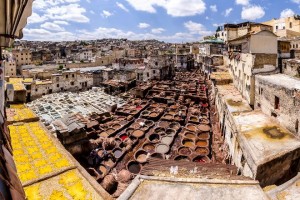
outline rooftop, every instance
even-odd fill
[[[271,84],[292,90],[294,89],[299,90],[300,90],[300,79],[296,78],[294,78],[290,76],[283,74],[274,74],[265,76],[261,75],[257,75],[255,79],[262,80]]]
[[[296,199],[300,199],[300,173],[298,173],[298,175],[292,179],[285,183],[279,186],[274,186],[269,189],[264,189],[268,195],[272,200],[278,200],[287,199],[285,200],[292,199],[290,200]]]
[[[199,198],[209,200],[221,199],[225,199],[264,200],[268,199],[259,185],[258,182],[250,180],[229,180],[207,179],[180,178],[168,177],[157,177],[141,176],[137,176],[132,183],[119,199],[122,200],[129,199],[133,200],[142,199],[147,199],[152,200],[161,199],[165,200],[178,199],[184,200],[197,199]]]
[[[252,158],[255,166],[263,164],[274,159],[282,156],[289,152],[300,149],[300,140],[296,138],[293,134],[286,130],[270,118],[262,113],[261,111],[257,110],[251,112],[241,113],[238,115],[234,116],[234,118],[238,127],[240,134],[238,138],[240,141],[241,148],[244,149],[243,152]]]
[[[239,91],[235,88],[233,84],[229,84],[231,85],[218,85],[217,87],[218,93],[221,97],[223,101],[224,105],[225,103],[228,109],[231,113],[238,113],[243,112],[252,111],[252,110],[248,103],[241,95]]]

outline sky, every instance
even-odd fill
[[[300,5],[300,0],[35,0],[33,4],[33,12],[26,27],[23,31],[24,35],[23,39],[30,40],[52,41],[87,40],[107,38],[126,38],[132,40],[155,39],[168,42],[190,42],[199,41],[205,36],[214,34],[217,26],[227,23],[237,23],[246,21],[261,22],[267,21],[273,18],[287,17],[299,13]]]

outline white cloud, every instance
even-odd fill
[[[292,0],[292,2],[300,4],[300,0]]]
[[[236,0],[236,2],[235,0],[236,4],[246,6],[250,4],[250,0]]]
[[[48,8],[52,6],[56,6],[61,4],[76,3],[80,1],[81,0],[37,0],[33,1],[33,9],[39,9],[37,10]]]
[[[207,30],[204,25],[200,24],[201,23],[196,23],[192,21],[187,21],[189,22],[185,22],[184,25],[189,31],[192,34],[198,34],[202,36],[204,36],[212,34],[212,32]]]
[[[265,14],[265,13],[264,9],[260,6],[253,5],[248,7],[243,7],[241,14],[241,18],[244,20],[254,20],[262,18]]]
[[[102,17],[107,18],[113,15],[114,14],[106,10],[103,10],[101,14]]]
[[[202,14],[206,11],[206,6],[203,0],[126,0],[131,6],[137,10],[152,13],[156,13],[156,8],[154,7],[160,7],[164,8],[167,12],[167,14],[176,17],[193,16],[198,14]]]
[[[230,14],[233,10],[233,8],[229,8],[225,10],[225,12],[224,16],[226,17],[230,15]]]
[[[47,22],[43,24],[42,23],[41,28],[43,28],[48,30],[57,31],[64,31],[64,28],[54,23],[48,22]]]
[[[139,23],[138,27],[142,29],[144,29],[150,27],[150,25],[146,23]]]
[[[84,14],[86,11],[86,9],[79,6],[81,5],[77,4],[67,4],[69,5],[64,5],[51,7],[46,10],[45,11],[45,16],[49,18],[49,19],[60,20],[71,21],[81,23],[86,23],[90,21],[89,18],[84,15]],[[71,1],[73,0],[69,0]]]
[[[95,12],[91,10],[90,11],[91,14],[95,14]]]
[[[211,5],[210,8],[212,12],[217,12],[218,10],[216,5]]]
[[[65,21],[62,21],[57,20],[53,21],[53,23],[63,25],[69,25],[69,23]]]
[[[285,9],[281,12],[280,17],[280,18],[284,18],[294,16],[295,14],[293,10],[289,9]]]
[[[162,28],[155,28],[150,31],[155,34],[160,34],[166,30]]]
[[[122,3],[116,2],[116,5],[121,9],[127,12],[129,12],[129,11]]]
[[[223,23],[219,23],[221,24],[214,23],[213,26],[216,27],[223,26],[225,24]]]
[[[23,31],[24,34],[26,39],[43,41],[47,40],[48,41],[66,41],[75,40],[77,39],[74,34],[66,31],[56,32],[52,32],[48,30],[42,29],[32,29],[24,28]]]
[[[44,16],[40,16],[40,15],[34,12],[32,14],[28,19],[28,24],[39,23],[43,22],[47,20],[47,17]]]

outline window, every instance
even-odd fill
[[[283,26],[283,30],[285,30],[285,26]]]
[[[276,30],[278,30],[278,26],[276,26]]]
[[[68,78],[68,75],[66,75],[66,78]]]
[[[153,70],[153,74],[157,73],[155,72],[157,71]]]
[[[39,89],[35,89],[36,93],[38,90]]]
[[[279,110],[280,108],[280,101],[279,97],[275,96],[275,103],[274,108]]]
[[[292,22],[290,22],[289,27],[292,28]]]
[[[147,75],[148,78],[150,76],[148,72]]]
[[[59,87],[59,84],[57,84],[57,87]]]
[[[72,75],[73,79],[75,76],[73,73]]]
[[[72,87],[74,84],[74,82],[71,82]]]
[[[298,133],[299,127],[299,120],[297,119],[295,124],[295,128],[297,134]]]

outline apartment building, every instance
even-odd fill
[[[16,60],[16,64],[17,68],[23,65],[28,65],[32,64],[32,54],[30,50],[28,49],[14,49],[13,51],[12,49],[12,54],[14,59]]]
[[[277,35],[280,37],[291,38],[295,37],[300,36],[300,16],[298,15],[294,15],[294,16],[283,18],[275,19],[275,18],[269,21],[262,23],[272,27],[272,31]]]

